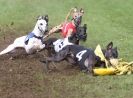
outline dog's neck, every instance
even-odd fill
[[[35,24],[35,26],[32,32],[33,33],[37,36],[39,37],[43,37],[44,36],[44,32],[40,31],[37,24],[36,26]]]

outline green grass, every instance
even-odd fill
[[[133,0],[77,0],[0,0],[0,34],[1,36],[6,33],[8,33],[7,31],[13,32],[19,35],[23,35],[32,30],[36,21],[35,20],[38,15],[43,15],[48,14],[50,22],[49,23],[50,27],[56,25],[60,23],[64,20],[66,15],[70,8],[76,6],[84,8],[85,12],[83,19],[83,23],[86,23],[88,26],[88,38],[86,42],[82,44],[87,47],[95,48],[98,43],[104,48],[110,41],[114,41],[114,46],[117,46],[119,51],[119,58],[123,58],[127,61],[133,61],[133,34],[132,36],[133,30]],[[64,76],[60,75],[54,76],[44,77],[49,79],[51,85],[47,86],[50,92],[49,95],[51,98],[132,98],[133,94],[132,95],[133,89],[133,75],[117,76],[110,76],[94,77],[90,77],[84,74],[80,73],[79,74],[70,76]],[[45,86],[39,86],[34,89],[36,93],[41,94],[39,93],[46,89]],[[35,76],[39,81],[43,82],[43,76],[39,73]],[[10,24],[14,21],[14,25]],[[38,79],[37,75],[39,75]]]
[[[49,83],[52,85],[47,85],[48,88],[50,92],[46,91],[51,94],[49,94],[50,98],[64,98],[65,95],[65,98],[100,98],[132,98],[133,93],[132,95],[133,80],[132,75],[124,76],[101,76],[95,77],[87,76],[86,74],[80,73],[74,76],[62,76],[61,74],[57,74],[57,76],[53,75],[47,76],[43,78],[49,78]],[[43,93],[43,90],[46,90],[44,85],[43,84],[40,88],[44,87],[42,91]]]

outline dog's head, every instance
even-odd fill
[[[40,16],[37,18],[37,22],[36,25],[40,31],[45,33],[46,32],[48,31],[48,22],[49,20],[48,15],[44,15],[46,16]]]
[[[113,42],[110,42],[107,46],[104,54],[106,59],[109,60],[113,59],[117,59],[118,57],[118,52],[117,47],[114,47],[113,49]]]
[[[86,41],[87,37],[87,32],[86,34],[87,28],[87,24],[85,24],[82,26],[77,27],[77,29],[76,36],[78,40],[81,40]]]

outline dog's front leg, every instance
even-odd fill
[[[46,45],[45,44],[41,44],[43,45],[40,45],[40,50],[44,49]]]
[[[36,51],[34,49],[33,47],[35,46],[32,44],[27,44],[29,45],[25,45],[25,49],[27,54],[31,54]]]

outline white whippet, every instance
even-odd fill
[[[27,54],[31,54],[35,52],[43,49],[44,47],[45,49],[45,43],[44,45],[42,41],[44,36],[48,30],[48,15],[45,16],[42,16],[38,17],[37,22],[32,32],[25,36],[20,37],[15,39],[13,43],[8,46],[7,48],[0,52],[0,55],[2,55],[10,52],[19,47],[20,47],[25,49]]]

